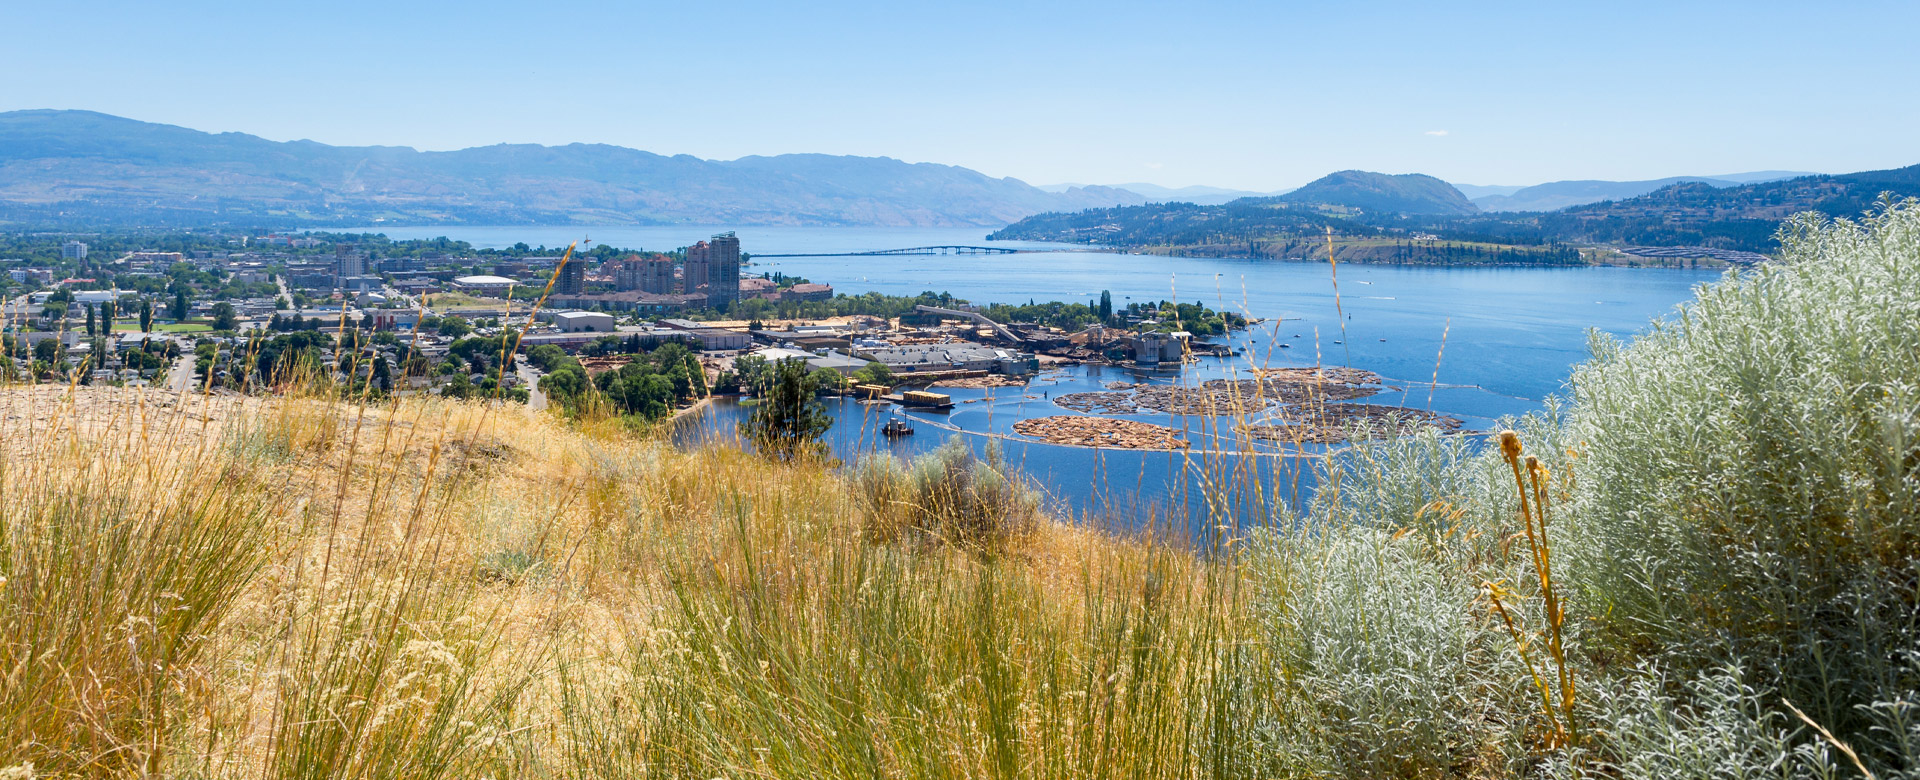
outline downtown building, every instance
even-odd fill
[[[586,282],[587,258],[583,256],[566,259],[559,272],[559,276],[554,286],[553,293],[560,295],[583,295],[586,291]]]
[[[670,294],[674,292],[674,276],[672,259],[662,256],[646,257],[631,256],[617,262],[612,270],[613,285],[617,291],[637,291],[659,294]]]
[[[687,248],[683,274],[683,292],[690,294],[703,291],[711,308],[728,309],[739,297],[740,265],[740,243],[734,233],[730,231],[710,237],[710,241],[699,242]]]

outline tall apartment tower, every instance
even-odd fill
[[[638,261],[639,289],[646,293],[671,294],[674,286],[673,265],[671,259],[663,256],[655,256]]]
[[[345,277],[360,276],[365,274],[365,257],[358,252],[343,248],[336,250],[336,277]]]
[[[76,241],[70,241],[63,244],[61,250],[62,259],[77,260],[84,260],[87,258],[89,247],[87,243]]]
[[[568,259],[562,268],[554,290],[555,294],[572,296],[584,294],[586,289],[585,283],[587,260],[584,256],[579,256]]]
[[[734,232],[729,231],[711,237],[708,254],[709,266],[708,281],[709,285],[708,296],[709,305],[715,308],[726,308],[738,300],[740,271],[740,243]]]
[[[709,302],[713,300],[711,291],[707,290],[710,278],[710,246],[703,241],[686,248],[682,279],[682,293],[690,294],[707,291],[709,295]]]

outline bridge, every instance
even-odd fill
[[[1032,250],[1022,250],[1010,248],[956,245],[939,245],[880,250],[813,253],[751,253],[753,258],[794,257],[892,256],[926,255],[993,254],[1013,254]]]

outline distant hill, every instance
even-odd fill
[[[1432,177],[1398,177],[1350,172],[1335,174],[1279,198],[1245,198],[1214,206],[1173,203],[1033,215],[992,235],[996,238],[1096,243],[1142,251],[1222,256],[1295,258],[1318,255],[1316,243],[1331,227],[1342,261],[1414,263],[1579,263],[1579,246],[1695,247],[1762,253],[1775,251],[1774,234],[1783,218],[1808,210],[1836,217],[1855,217],[1873,208],[1883,192],[1899,197],[1920,197],[1920,165],[1905,168],[1738,184],[1680,181],[1639,196],[1579,205],[1552,212],[1461,212],[1464,196],[1449,185],[1454,201],[1432,193]],[[1413,205],[1427,212],[1398,212],[1387,209],[1413,197],[1413,192],[1430,195]],[[1453,213],[1437,213],[1436,201],[1452,204]],[[1335,200],[1352,211],[1324,208]]]
[[[1139,194],[1108,187],[1081,187],[1050,194],[1012,178],[993,178],[966,168],[877,158],[800,154],[718,161],[597,144],[489,146],[448,152],[422,152],[403,147],[339,147],[308,141],[276,142],[241,133],[210,133],[89,112],[36,110],[0,113],[0,223],[178,226],[212,224],[307,226],[389,223],[554,224],[660,224],[683,223],[930,226],[998,226],[1040,212],[1144,203]]]
[[[1663,179],[1642,181],[1570,180],[1553,182],[1521,188],[1510,194],[1477,197],[1471,201],[1484,212],[1501,212],[1556,211],[1568,207],[1603,201],[1636,197],[1677,183],[1696,182],[1722,187],[1736,186],[1738,182],[1697,177],[1672,177]]]
[[[1677,183],[1698,182],[1718,187],[1730,187],[1745,183],[1770,181],[1814,174],[1777,171],[1764,171],[1722,176],[1682,176],[1640,181],[1570,180],[1515,188],[1503,193],[1504,187],[1472,187],[1478,192],[1468,192],[1467,186],[1457,185],[1483,212],[1553,211],[1583,204],[1637,197]]]
[[[1433,217],[1411,221],[1407,226],[1458,239],[1529,244],[1549,243],[1703,247],[1768,254],[1778,247],[1773,235],[1783,219],[1801,212],[1817,212],[1832,217],[1856,217],[1872,209],[1884,192],[1899,198],[1920,197],[1920,165],[1905,168],[1834,175],[1816,175],[1727,186],[1698,181],[1681,181],[1638,196],[1579,205],[1552,212],[1494,213],[1454,217]]]
[[[1334,205],[1355,208],[1371,213],[1459,215],[1476,213],[1479,209],[1451,185],[1439,179],[1422,174],[1391,175],[1364,171],[1348,170],[1330,174],[1280,197],[1281,201]]]

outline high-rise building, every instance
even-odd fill
[[[86,260],[89,248],[86,243],[77,241],[70,241],[63,244],[61,250],[62,259],[77,260]]]
[[[725,309],[739,298],[740,252],[740,243],[734,232],[729,231],[711,237],[708,255],[709,269],[707,278],[709,286],[708,295],[709,304],[715,308]]]
[[[710,248],[707,242],[702,241],[686,249],[682,278],[682,293],[689,294],[705,291],[710,282]],[[709,291],[709,301],[713,299]]]
[[[559,277],[554,288],[554,293],[562,295],[580,295],[585,293],[585,283],[587,260],[583,255],[566,259],[565,264],[561,267]]]
[[[613,263],[610,275],[618,292],[637,291],[661,294],[672,294],[674,290],[673,264],[670,258],[657,255],[643,258],[637,255],[632,255]]]
[[[365,257],[359,253],[342,247],[336,251],[336,277],[348,277],[365,275]]]
[[[673,266],[670,258],[663,256],[655,256],[640,261],[639,280],[638,288],[644,292],[662,294],[672,294],[674,285]]]

